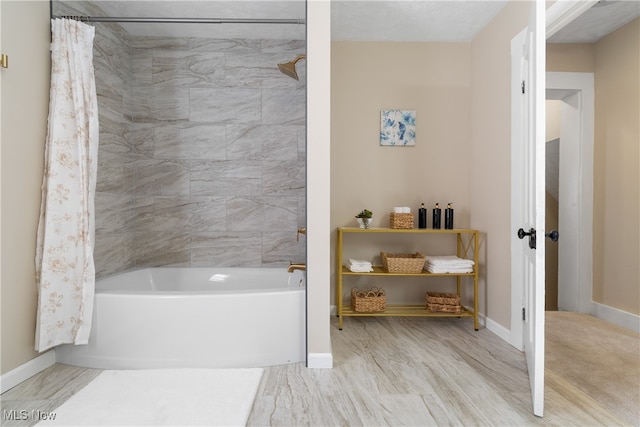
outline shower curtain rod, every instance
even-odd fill
[[[251,18],[174,18],[152,17],[108,17],[78,16],[64,15],[62,16],[53,16],[53,19],[60,18],[77,20],[82,22],[91,23],[174,23],[197,24],[305,24],[305,19],[273,19]]]

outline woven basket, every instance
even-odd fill
[[[460,295],[453,293],[447,293],[427,292],[425,298],[427,303],[437,304],[452,305],[460,305]]]
[[[351,289],[351,307],[354,312],[380,312],[386,310],[386,296],[385,291],[374,287],[367,291],[359,290],[356,288]]]
[[[461,306],[459,305],[455,306],[453,305],[435,304],[427,303],[425,308],[429,311],[436,312],[442,312],[453,313],[457,314],[461,313]]]
[[[460,297],[458,294],[448,293],[427,292],[425,297],[426,303],[426,309],[429,311],[440,312],[457,313],[461,313]]]
[[[400,273],[413,274],[422,272],[425,261],[425,256],[417,252],[414,254],[389,254],[384,252],[380,252],[384,269],[390,273]]]
[[[410,229],[414,228],[414,217],[412,213],[396,213],[392,212],[390,215],[390,228],[395,229]]]

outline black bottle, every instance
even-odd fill
[[[418,217],[419,229],[423,229],[427,228],[427,210],[424,205],[424,203],[421,203],[421,206],[418,211]]]
[[[435,207],[433,210],[433,215],[432,228],[435,229],[440,229],[441,227],[441,210],[439,207],[439,203],[435,203]]]
[[[445,210],[445,229],[453,229],[454,213],[454,211],[451,206],[451,203],[448,203],[447,207]]]

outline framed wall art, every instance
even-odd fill
[[[381,110],[381,117],[380,140],[380,146],[415,146],[416,114],[416,110],[399,110]]]

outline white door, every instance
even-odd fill
[[[534,415],[543,416],[544,400],[544,311],[545,267],[544,263],[545,167],[545,1],[534,1],[532,5],[528,28],[512,41],[512,82],[518,86],[513,88],[512,147],[513,186],[512,193],[514,211],[512,215],[513,231],[518,237],[512,241],[514,279],[522,284],[521,316],[523,341],[531,385]]]

